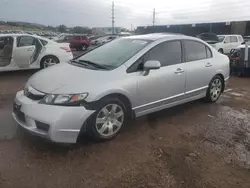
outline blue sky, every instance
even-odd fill
[[[173,0],[175,1],[167,0],[114,0],[115,6],[115,25],[130,28],[132,23],[133,28],[139,25],[151,25],[153,9],[156,8],[156,24],[163,25],[178,23],[191,23],[217,21],[242,20],[250,20],[250,0]],[[0,20],[9,20],[33,22],[42,24],[55,26],[60,24],[64,24],[68,26],[74,26],[76,25],[94,27],[111,25],[111,6],[112,0],[0,0]]]

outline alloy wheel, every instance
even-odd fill
[[[96,124],[95,124],[97,132],[103,137],[111,137],[115,134],[121,129],[124,119],[124,112],[122,108],[122,107],[117,104],[109,104],[105,106],[99,111],[99,112],[96,117]]]
[[[47,68],[56,64],[57,64],[56,60],[52,58],[47,58],[44,62],[44,68]]]
[[[212,101],[216,101],[220,95],[222,90],[222,83],[220,79],[219,78],[215,78],[217,79],[214,79],[211,85],[210,92],[210,94]]]

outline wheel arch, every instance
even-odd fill
[[[128,111],[129,117],[131,118],[133,117],[132,104],[130,99],[125,94],[117,92],[113,92],[115,93],[111,93],[107,94],[99,99],[98,101],[100,101],[100,102],[106,98],[117,98],[123,102],[123,103],[126,107]]]

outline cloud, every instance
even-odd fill
[[[115,4],[115,25],[130,28],[131,23],[134,27],[140,25],[152,25],[152,19],[153,9],[156,8],[156,24],[167,25],[177,23],[191,23],[217,21],[242,20],[250,19],[250,1],[244,0],[188,0],[190,1],[180,0],[169,1],[163,0],[114,0]],[[1,0],[0,13],[0,19],[9,20],[33,22],[42,24],[55,26],[60,24],[64,24],[68,26],[74,26],[76,25],[94,27],[101,26],[111,26],[111,8],[112,0]]]

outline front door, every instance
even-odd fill
[[[143,77],[142,72],[138,72],[137,81],[138,82],[137,89],[137,107],[134,108],[136,115],[138,116],[142,115],[165,108],[169,104],[184,98],[185,81],[186,75],[185,69],[185,65],[182,61],[181,41],[168,41],[157,45],[142,57],[144,63],[148,60],[158,60],[161,64],[161,68],[157,70],[151,70],[148,75],[144,76]]]
[[[17,42],[15,50],[14,48],[13,56],[13,60],[19,68],[29,68],[31,62],[36,48],[35,45],[35,40],[33,37],[29,36],[19,36],[21,37],[17,37]]]
[[[212,57],[212,53],[209,47],[202,43],[197,41],[187,40],[183,41],[184,45],[184,49],[185,53],[184,57],[186,66],[186,84],[185,93],[187,98],[190,97],[194,97],[206,93],[207,88],[214,75],[215,70],[214,69],[215,66]]]

